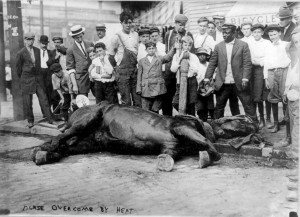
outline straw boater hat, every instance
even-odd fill
[[[80,25],[75,25],[70,28],[71,32],[69,32],[69,36],[74,36],[79,34],[85,31],[85,28]]]

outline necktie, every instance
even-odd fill
[[[79,44],[85,56],[87,56],[85,50],[83,48],[82,44],[80,42]]]

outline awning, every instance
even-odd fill
[[[140,17],[136,19],[136,22],[140,24],[141,25],[152,25],[150,26],[156,25],[161,26],[170,25],[174,24],[174,19],[177,14],[179,14],[180,8],[180,1],[169,1],[165,2],[161,2],[154,8],[141,15]]]
[[[240,26],[244,21],[248,20],[252,21],[253,24],[257,23],[266,24],[274,24],[279,22],[279,20],[276,15],[278,14],[279,8],[285,3],[281,2],[278,2],[274,1],[270,2],[252,1],[248,1],[250,2],[236,2],[236,3],[232,8],[226,15],[226,22],[228,22]]]

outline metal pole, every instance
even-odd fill
[[[3,2],[4,1],[0,0],[0,102],[2,102],[7,100],[6,93],[6,83],[5,76],[6,78],[5,67],[5,53],[4,34],[4,26],[3,7]]]
[[[40,28],[40,34],[43,35],[44,35],[44,23],[43,8],[43,0],[40,0],[40,26],[41,30]]]
[[[23,101],[21,92],[20,87],[20,80],[16,72],[16,55],[19,50],[24,47],[23,30],[22,21],[21,4],[21,0],[16,0],[12,1],[7,1],[7,10],[9,30],[10,57],[10,61],[12,76],[12,84],[13,106],[13,112],[15,120],[24,120],[23,105]]]

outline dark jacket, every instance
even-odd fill
[[[252,65],[250,51],[247,43],[242,41],[238,39],[235,39],[232,52],[231,61],[232,70],[233,76],[236,86],[239,91],[242,91],[242,79],[248,79],[250,82],[251,75],[251,71]],[[218,70],[216,74],[215,83],[215,90],[218,91],[222,86],[225,81],[228,60],[225,41],[223,41],[216,45],[211,58],[210,59],[208,67],[206,71],[205,78],[211,79],[212,78],[216,68],[218,67]]]
[[[292,34],[291,36],[292,31],[296,28],[296,24],[292,22],[291,23],[285,33],[285,34],[282,33],[281,37],[282,41],[291,42],[292,38]]]
[[[43,78],[40,72],[40,49],[36,47],[33,47],[34,54],[35,58],[35,66],[33,63],[29,52],[26,47],[24,47],[17,53],[16,58],[16,67],[17,75],[19,76],[21,85],[21,92],[24,94],[34,94],[36,91],[36,87],[39,83],[42,87],[43,85]]]
[[[51,65],[55,63],[59,63],[59,58],[55,59],[56,53],[56,49],[52,50],[51,49],[48,53],[48,56],[49,58],[47,62],[48,67],[49,69]]]

